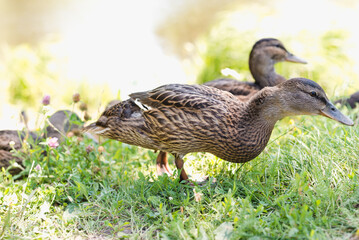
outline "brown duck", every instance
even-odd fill
[[[248,82],[242,82],[232,79],[218,79],[204,83],[204,85],[213,87],[230,92],[241,100],[248,100],[250,97],[261,89],[268,86],[274,86],[286,80],[284,77],[276,73],[274,67],[275,63],[283,61],[306,64],[307,62],[287,51],[282,42],[273,38],[264,38],[255,43],[249,55],[249,67],[252,75],[255,81],[254,83]]]
[[[172,84],[162,86],[150,91],[140,92],[131,94],[129,99],[113,106],[105,111],[96,122],[84,128],[84,132],[88,131],[111,139],[115,139],[125,143],[174,154],[176,167],[181,170],[180,179],[185,181],[188,177],[183,167],[183,156],[192,152],[209,152],[225,160],[237,163],[246,162],[253,159],[261,153],[267,144],[275,124],[280,119],[286,116],[301,115],[322,115],[333,119],[347,125],[353,125],[353,122],[334,107],[325,94],[324,90],[316,83],[303,77],[286,81],[274,87],[266,87],[253,96],[249,101],[245,102],[238,101],[231,93],[214,88],[201,85],[190,85]],[[167,170],[167,165],[163,170]]]

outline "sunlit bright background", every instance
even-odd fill
[[[310,64],[302,65],[284,63],[278,64],[277,71],[288,78],[297,76],[308,77],[320,83],[332,99],[352,93],[359,90],[359,33],[357,27],[359,20],[359,2],[354,0],[316,0],[275,0],[271,1],[259,0],[184,0],[135,0],[131,1],[91,0],[64,1],[48,0],[0,0],[0,129],[14,129],[23,127],[19,122],[19,112],[24,109],[28,112],[30,120],[30,128],[36,128],[35,123],[36,113],[40,108],[43,95],[50,94],[52,111],[71,107],[71,95],[79,91],[83,101],[89,104],[89,113],[95,118],[109,101],[115,98],[125,99],[129,93],[153,88],[164,83],[192,83],[206,81],[221,76],[221,68],[230,67],[239,73],[234,75],[241,80],[252,81],[247,64],[249,52],[255,41],[263,37],[274,37],[280,39],[288,49],[296,55],[307,60]],[[222,63],[213,66],[214,61]]]

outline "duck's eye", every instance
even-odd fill
[[[313,97],[317,97],[318,96],[317,93],[318,92],[312,91],[311,90],[310,95]]]
[[[278,48],[282,49],[282,50],[286,51],[286,50],[283,45],[279,44],[276,44],[275,47]]]

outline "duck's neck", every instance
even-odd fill
[[[238,162],[246,162],[258,156],[265,148],[269,140],[274,127],[277,121],[286,116],[292,114],[289,114],[286,92],[283,88],[276,86],[272,87],[267,87],[259,91],[246,102],[240,102],[242,111],[238,111],[238,115],[236,116],[237,126],[236,131],[233,131],[233,138],[232,144],[236,150],[225,152],[211,152],[227,161]]]
[[[265,88],[257,93],[248,101],[244,103],[240,103],[245,105],[244,111],[239,111],[238,120],[238,126],[236,131],[234,131],[234,137],[238,143],[236,147],[238,150],[238,154],[233,154],[233,157],[225,157],[226,160],[236,162],[245,162],[254,158],[260,154],[266,146],[270,138],[271,134],[276,122],[282,117],[282,112],[275,107],[271,107],[271,103],[278,107],[279,101],[275,95],[277,87],[271,87],[269,88]],[[223,158],[225,156],[219,156]]]
[[[264,53],[256,52],[258,53],[254,52],[250,55],[249,63],[249,67],[252,75],[255,80],[255,83],[259,85],[262,88],[269,86],[274,86],[286,80],[284,77],[276,73],[275,70],[274,65],[276,62]]]
[[[288,115],[288,111],[286,106],[286,102],[285,93],[282,89],[274,86],[275,87],[268,87],[263,89],[257,93],[253,96],[251,98],[247,103],[247,107],[246,112],[250,114],[247,117],[251,118],[253,122],[263,122],[263,125],[270,126],[274,126],[277,121]]]

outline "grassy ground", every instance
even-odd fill
[[[243,165],[225,162],[209,154],[187,154],[185,167],[193,179],[197,175],[208,176],[217,182],[193,187],[179,183],[176,177],[157,177],[155,173],[155,162],[156,154],[151,151],[108,140],[103,142],[104,152],[98,151],[98,146],[88,138],[69,137],[58,147],[46,155],[40,154],[44,145],[37,145],[32,149],[27,149],[25,165],[29,176],[17,181],[3,169],[0,175],[0,238],[11,239],[110,239],[114,238],[147,239],[348,239],[357,231],[359,223],[359,130],[357,126],[347,127],[325,118],[305,116],[291,119],[287,118],[280,121],[275,128],[270,143],[262,154],[254,160]],[[348,114],[353,118],[359,114],[358,110]],[[94,150],[89,149],[89,145],[93,146]]]

